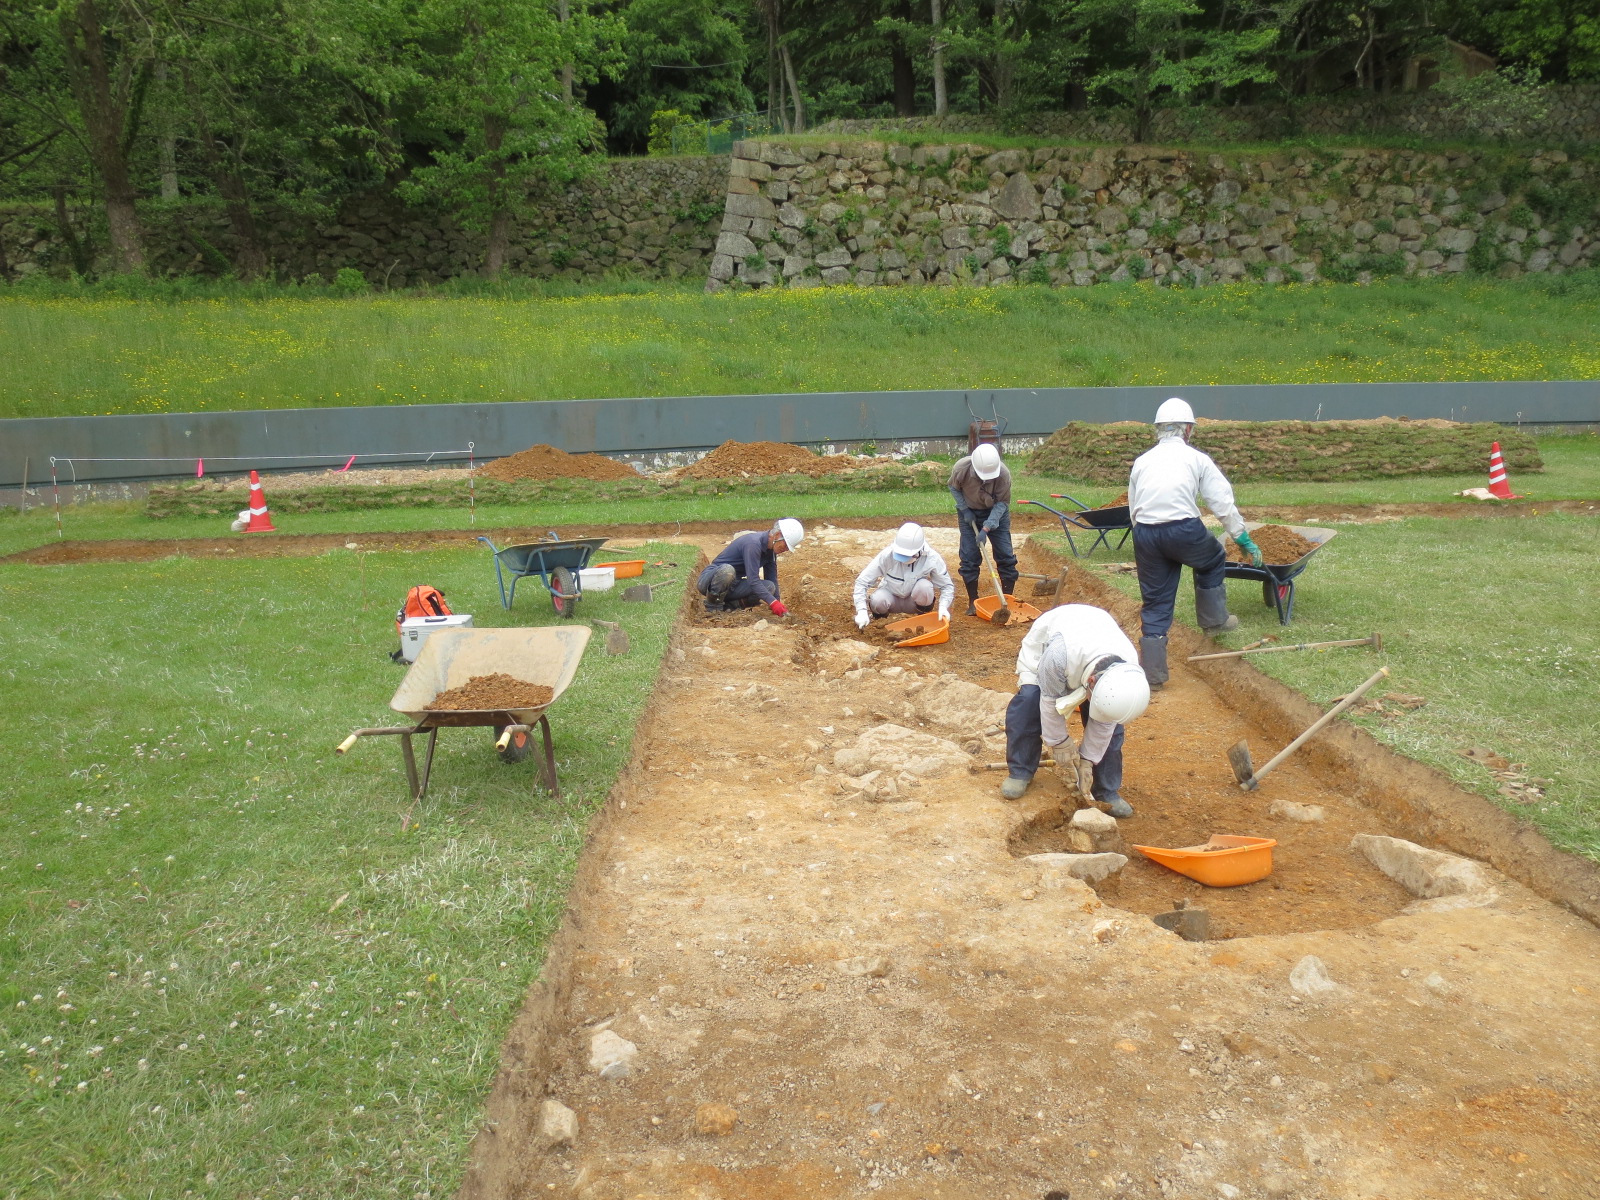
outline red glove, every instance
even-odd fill
[[[787,615],[788,611],[787,606],[780,601],[774,601],[770,607],[773,614],[779,616]]]

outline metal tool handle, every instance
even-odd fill
[[[1316,721],[1240,786],[1244,790],[1254,790],[1262,779],[1301,745],[1351,706],[1374,685],[1389,675],[1389,667],[1383,666],[1335,707]]]
[[[1297,651],[1344,647],[1372,646],[1381,652],[1382,646],[1381,635],[1376,632],[1367,638],[1335,640],[1274,646],[1254,646],[1223,652],[1188,656],[1186,661],[1193,662],[1238,657],[1250,654],[1274,652]]]

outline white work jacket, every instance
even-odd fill
[[[1102,608],[1083,604],[1069,604],[1052,609],[1033,623],[1020,648],[1016,668],[1020,685],[1038,685],[1042,738],[1046,745],[1056,747],[1067,739],[1066,717],[1055,709],[1056,701],[1082,686],[1095,664],[1111,654],[1133,664],[1138,662],[1137,650],[1111,614]],[[1100,761],[1115,729],[1115,725],[1087,719],[1080,754],[1094,763]]]
[[[953,602],[955,589],[944,560],[938,552],[925,544],[912,561],[902,562],[894,557],[892,546],[881,551],[856,578],[853,594],[854,607],[858,612],[866,611],[868,591],[880,581],[896,597],[907,597],[918,580],[926,578],[938,591],[936,608],[948,608]]]
[[[1135,524],[1153,525],[1200,517],[1200,500],[1221,520],[1229,535],[1236,537],[1244,531],[1244,522],[1236,507],[1231,485],[1210,457],[1184,442],[1181,436],[1169,435],[1136,459],[1130,474],[1128,493],[1131,518]]]

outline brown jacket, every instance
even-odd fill
[[[1012,494],[1012,481],[1009,469],[1002,464],[1000,474],[992,480],[981,480],[972,466],[971,456],[961,458],[954,466],[949,479],[950,490],[956,495],[958,502],[974,512],[985,513],[998,504],[1009,510]]]

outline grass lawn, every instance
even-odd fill
[[[0,824],[0,1104],[8,1128],[0,1153],[0,1197],[445,1197],[455,1191],[502,1041],[560,915],[587,821],[628,757],[635,720],[660,665],[679,589],[646,606],[591,594],[580,615],[623,621],[633,652],[609,658],[594,638],[573,687],[551,712],[565,803],[531,793],[536,764],[502,765],[484,729],[444,731],[431,791],[405,829],[406,779],[394,739],[367,740],[342,759],[331,750],[352,727],[395,723],[386,703],[403,672],[386,657],[395,642],[391,615],[411,584],[433,582],[482,626],[553,623],[544,593],[533,588],[504,614],[482,552],[446,551],[220,563],[187,560],[63,568],[0,567],[0,702],[8,716],[0,735],[8,779]]]
[[[1557,846],[1600,862],[1600,654],[1600,518],[1551,516],[1511,522],[1416,519],[1373,525],[1346,525],[1300,577],[1294,622],[1285,631],[1262,601],[1259,583],[1229,581],[1230,609],[1241,618],[1241,629],[1218,640],[1237,648],[1274,633],[1298,642],[1383,634],[1385,650],[1381,660],[1364,649],[1251,656],[1254,665],[1324,705],[1361,683],[1381,661],[1391,666],[1392,678],[1378,690],[1423,695],[1428,704],[1404,715],[1352,717],[1397,751],[1438,768],[1459,783],[1537,825]],[[1486,747],[1551,781],[1542,804],[1521,806],[1495,794],[1501,782],[1457,752],[1468,747]],[[1193,624],[1192,577],[1186,570],[1178,617]],[[1139,592],[1133,575],[1111,575],[1108,580],[1133,596]],[[1102,550],[1093,561],[1111,561]]]
[[[1574,379],[1600,376],[1592,332],[1600,315],[1600,271],[1506,282],[1470,279],[1283,287],[1248,284],[1184,291],[1146,286],[782,290],[706,296],[690,285],[630,286],[621,292],[514,298],[398,295],[348,299],[290,296],[156,302],[94,296],[47,298],[0,292],[0,345],[7,346],[7,369],[0,377],[0,417],[734,393],[1149,384]]]

